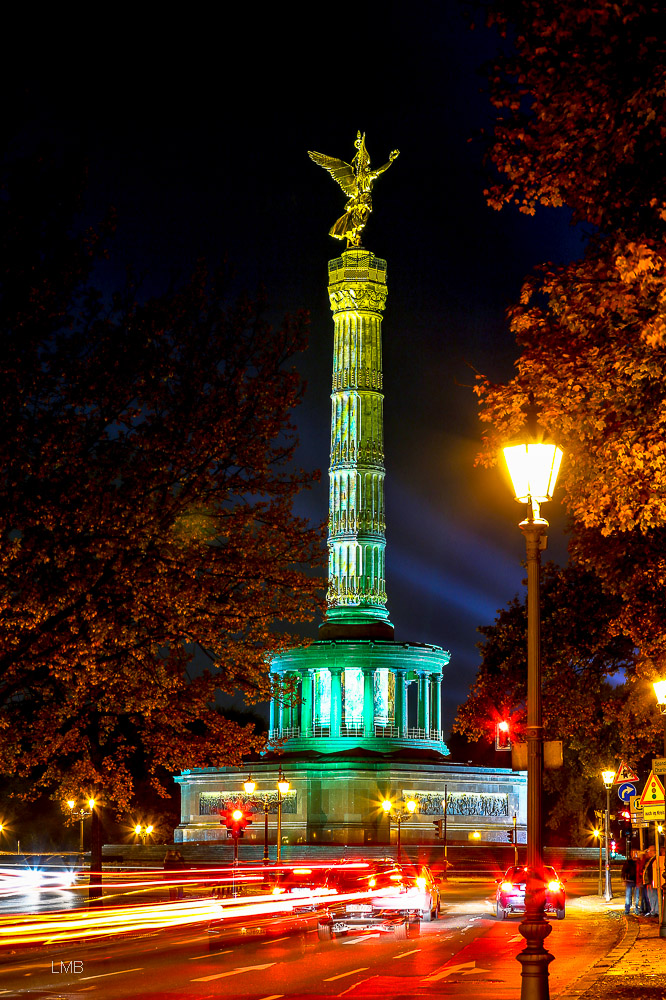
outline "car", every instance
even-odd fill
[[[497,883],[496,898],[496,914],[499,919],[504,919],[511,913],[525,913],[525,891],[530,869],[525,866],[511,866]],[[545,897],[545,912],[553,912],[558,920],[565,919],[565,887],[554,868],[544,865]]]
[[[300,865],[278,871],[271,892],[273,896],[283,897],[290,905],[290,909],[294,912],[301,912],[316,910],[321,904],[321,898],[332,893],[331,889],[326,886],[326,880],[329,869],[324,867]]]
[[[407,937],[409,924],[420,925],[421,915],[426,908],[431,913],[432,901],[423,878],[405,871],[391,860],[359,861],[334,867],[328,873],[325,886],[336,894],[325,901],[326,909],[320,914],[317,928],[319,940],[329,940],[338,935],[345,935],[354,931],[372,931],[389,932],[399,939]]]
[[[414,880],[414,884],[421,892],[423,896],[420,912],[421,919],[426,922],[438,919],[441,907],[440,894],[440,883],[428,866],[424,865],[417,868],[404,868],[405,875]]]

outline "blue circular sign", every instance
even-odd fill
[[[630,782],[624,782],[618,786],[617,792],[619,797],[624,803],[628,803],[631,797],[636,796],[636,786]]]

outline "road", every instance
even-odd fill
[[[19,953],[0,965],[0,1000],[31,1000],[76,998],[98,1000],[166,1000],[223,997],[227,1000],[293,1000],[298,997],[344,997],[348,1000],[399,1000],[403,997],[478,997],[487,995],[496,1000],[518,1000],[520,993],[520,967],[514,956],[525,946],[518,930],[519,919],[495,920],[490,882],[449,883],[443,894],[442,919],[421,925],[420,932],[401,942],[388,935],[350,936],[331,942],[319,942],[313,921],[300,932],[271,937],[247,933],[224,942],[218,951],[209,952],[209,936],[203,927],[165,931],[94,945],[74,945],[49,951]],[[615,944],[622,923],[609,919],[598,897],[576,895],[582,886],[570,884],[566,920],[553,922],[547,945],[555,959],[550,968],[551,998],[556,998],[561,991]],[[584,890],[591,894],[597,889],[590,881]]]

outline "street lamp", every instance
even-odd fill
[[[660,680],[652,683],[657,700],[660,712],[663,718],[663,753],[666,758],[666,680]]]
[[[525,949],[517,956],[522,968],[521,1000],[549,1000],[548,966],[554,957],[544,949],[544,940],[552,930],[544,915],[545,883],[542,855],[542,820],[541,805],[543,766],[543,736],[541,702],[540,624],[540,553],[546,546],[548,522],[540,516],[539,504],[552,499],[563,452],[557,446],[537,437],[536,412],[531,398],[528,413],[528,440],[510,445],[503,449],[513,486],[515,500],[528,506],[527,517],[520,524],[526,543],[528,579],[527,688],[527,770],[528,786],[526,911],[519,929],[526,942]]]
[[[143,846],[147,845],[146,844],[146,839],[152,834],[154,827],[151,825],[143,825],[139,823],[134,828],[134,833],[141,838]]]
[[[604,897],[607,902],[611,901],[613,897],[611,883],[610,860],[610,791],[614,782],[615,774],[615,770],[606,770],[602,772],[602,777],[606,793],[605,830],[605,888]]]
[[[67,800],[67,805],[70,811],[70,822],[73,824],[78,818],[79,824],[79,853],[83,857],[84,849],[84,820],[92,815],[95,804],[95,799],[91,798],[87,800],[88,811],[83,805],[77,811],[75,808],[77,804],[73,799]]]
[[[415,813],[417,809],[417,804],[415,800],[411,799],[405,803],[401,803],[396,809],[395,814],[395,821],[397,825],[397,858],[400,862],[401,854],[401,823],[410,819]],[[390,843],[390,824],[393,813],[393,804],[390,800],[386,799],[382,802],[382,808],[387,815],[389,826],[389,845]]]
[[[288,792],[291,784],[286,780],[280,764],[277,785],[278,792],[277,811],[277,846],[276,859],[279,864],[281,857],[282,798],[282,796]]]

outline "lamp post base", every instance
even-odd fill
[[[549,988],[548,967],[554,956],[544,949],[544,940],[552,932],[552,927],[542,916],[533,918],[526,914],[525,920],[520,924],[519,929],[526,941],[525,949],[516,956],[522,967],[521,1000],[549,1000]]]

